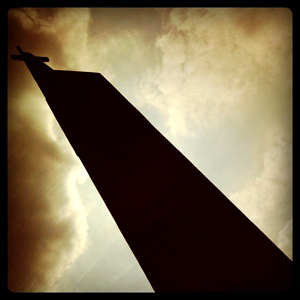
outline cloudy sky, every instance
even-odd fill
[[[55,69],[100,72],[165,136],[292,260],[292,14],[288,9],[164,8],[121,9],[111,8],[42,8],[21,8],[8,11],[8,55],[16,53],[16,45],[36,55],[50,57],[48,65]],[[101,198],[65,137],[24,63],[8,58],[8,287],[14,291],[153,291]]]

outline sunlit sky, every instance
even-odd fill
[[[20,45],[24,51],[51,58],[48,64],[54,69],[99,72],[111,82],[126,98],[292,260],[292,12],[283,8],[210,8],[19,8],[8,11],[8,55],[17,53],[15,46]],[[13,291],[153,291],[148,281],[81,163],[66,139],[38,87],[24,64],[8,59],[8,286]]]

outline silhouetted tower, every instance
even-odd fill
[[[12,55],[13,59],[24,60],[44,95],[63,131],[82,162],[155,291],[285,291],[291,289],[291,272],[292,262],[205,177],[202,173],[153,127],[139,111],[135,108],[99,73],[94,73],[53,70],[43,62],[48,61],[46,57],[36,57],[29,53],[24,52],[18,47],[21,56]]]

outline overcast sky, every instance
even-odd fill
[[[17,45],[34,54],[51,58],[48,65],[55,69],[100,72],[165,136],[289,257],[292,258],[292,55],[292,13],[287,9],[269,9],[145,8],[141,9],[89,8],[41,8],[11,9],[8,14],[8,55],[15,53]],[[152,291],[151,287],[86,172],[62,132],[38,87],[23,62],[8,59],[8,270],[9,288],[15,291]]]

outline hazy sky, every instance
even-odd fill
[[[55,69],[100,72],[165,136],[289,257],[292,257],[292,13],[287,9],[270,9],[144,8],[140,9],[88,8],[11,9],[8,14],[8,55],[15,53],[17,44],[25,51],[50,58],[48,65]],[[62,132],[38,87],[23,62],[8,59],[8,272],[9,288],[15,291],[152,291],[151,287],[86,172]]]

